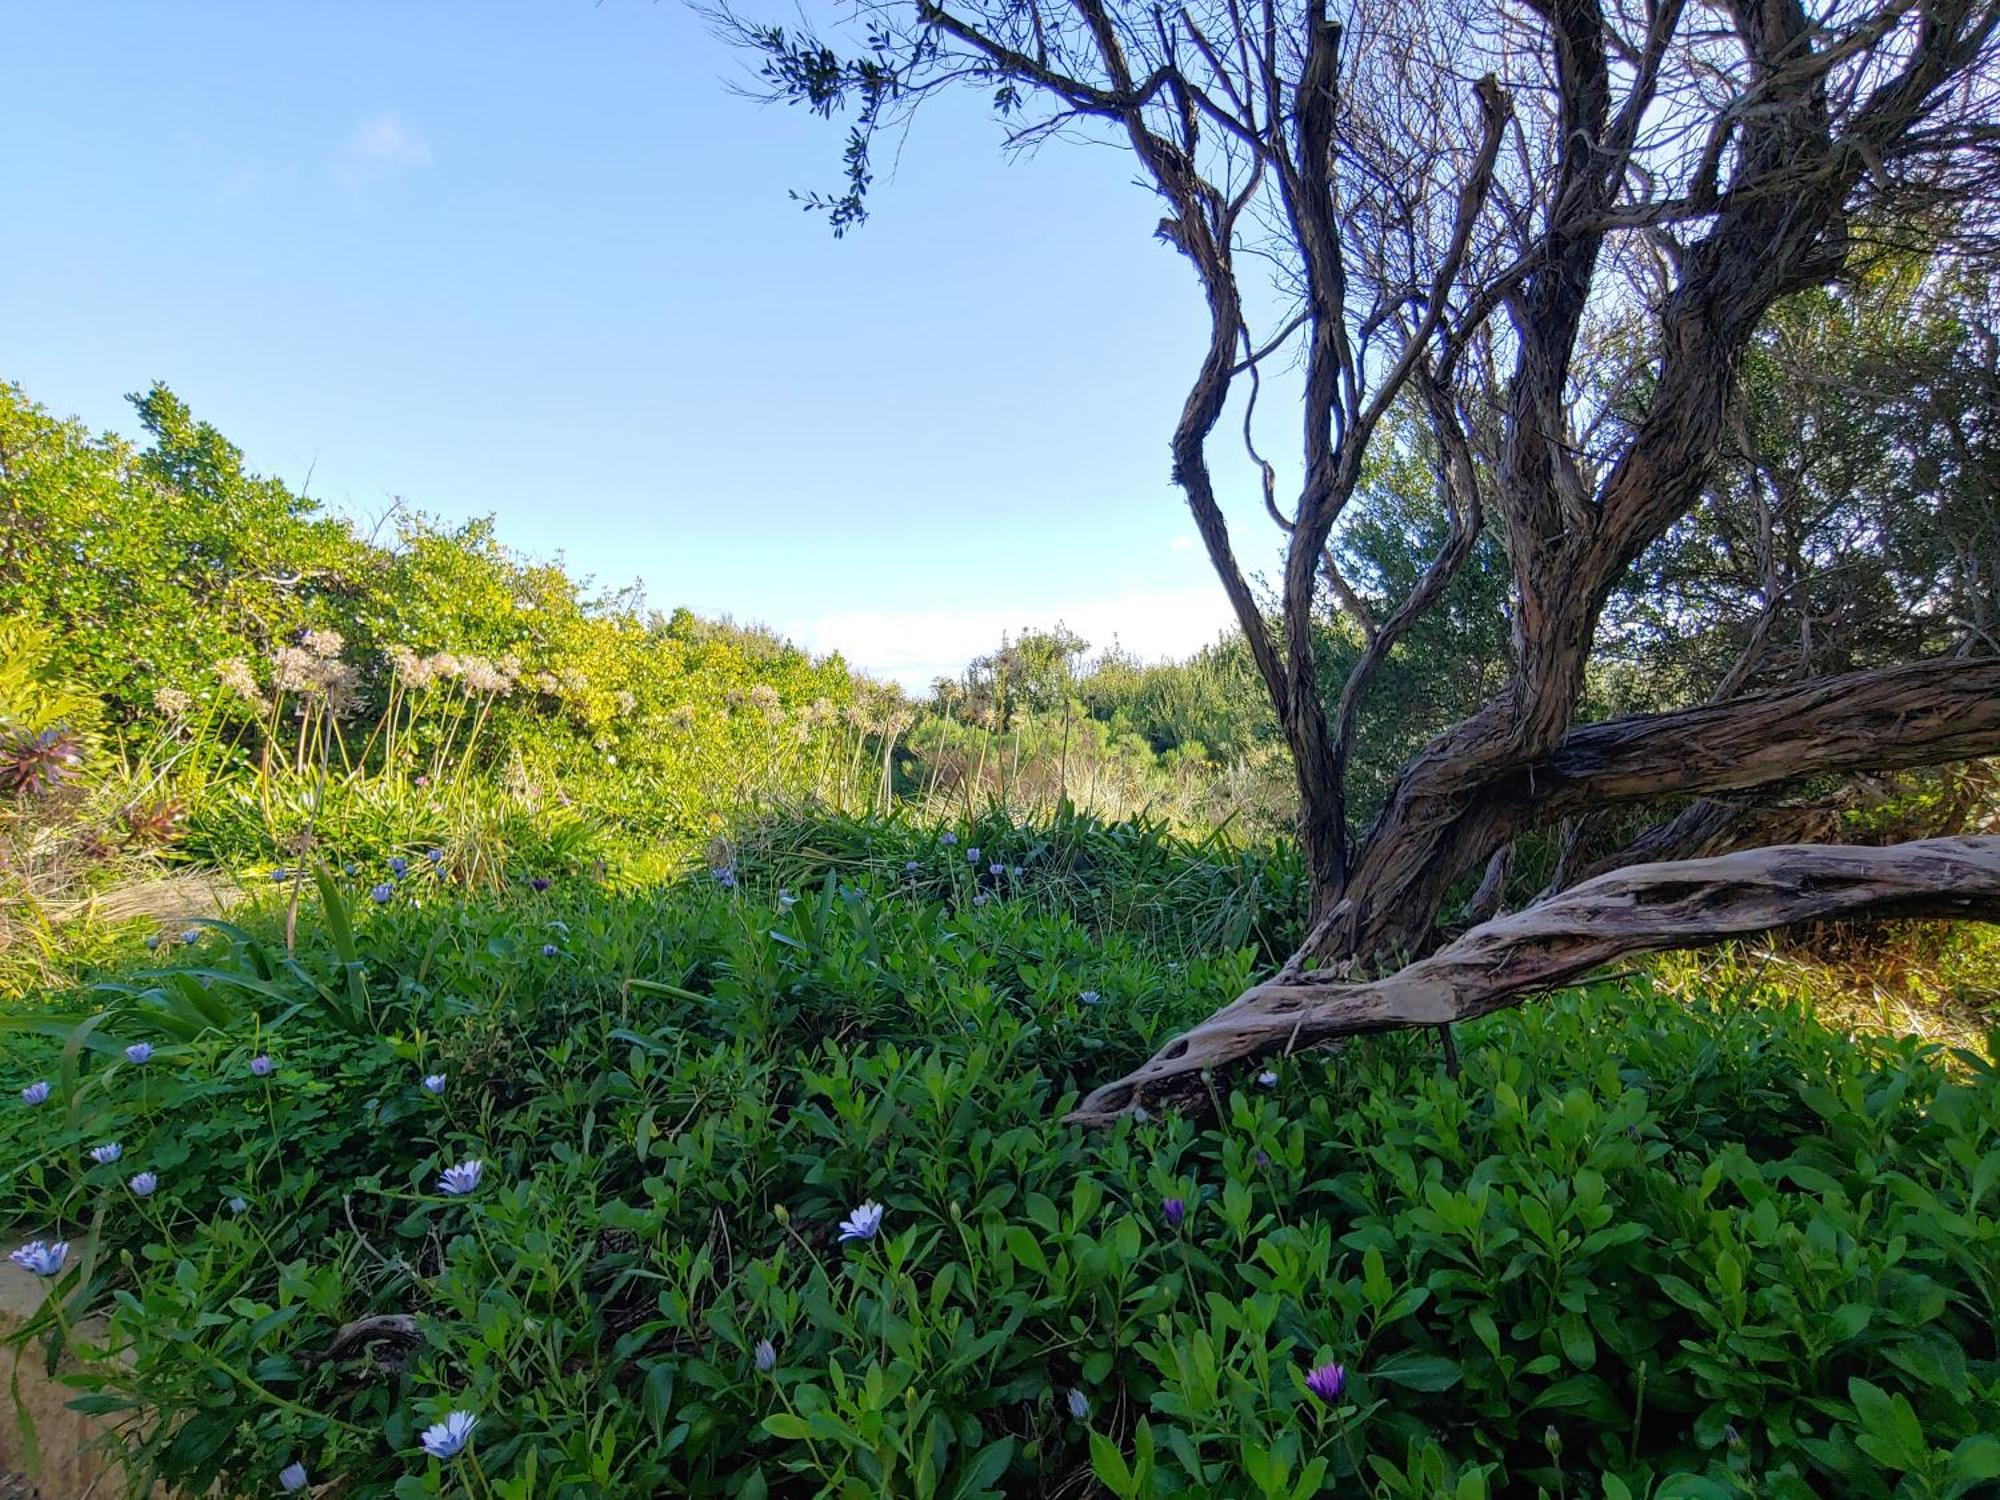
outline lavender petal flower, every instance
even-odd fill
[[[883,1206],[869,1199],[854,1209],[850,1217],[839,1224],[838,1242],[874,1240],[881,1226],[885,1210]]]
[[[446,1169],[441,1173],[438,1183],[439,1191],[451,1196],[467,1196],[478,1188],[483,1174],[483,1161],[476,1159],[470,1159]]]
[[[465,1448],[479,1419],[470,1412],[455,1409],[444,1420],[429,1427],[421,1435],[420,1442],[424,1451],[431,1456],[443,1460],[453,1458]]]
[[[1305,1384],[1314,1396],[1327,1405],[1332,1406],[1338,1402],[1344,1390],[1347,1378],[1344,1366],[1338,1363],[1328,1363],[1314,1368],[1305,1376]]]
[[[32,1241],[11,1252],[9,1258],[16,1265],[36,1275],[47,1277],[56,1275],[61,1271],[68,1252],[68,1241],[59,1241],[49,1245],[39,1241]]]

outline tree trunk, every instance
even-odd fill
[[[1778,846],[1708,859],[1633,866],[1584,883],[1532,907],[1477,927],[1425,959],[1372,983],[1347,983],[1328,973],[1287,974],[1257,986],[1163,1048],[1138,1070],[1091,1092],[1068,1119],[1099,1126],[1148,1106],[1183,1104],[1205,1097],[1207,1071],[1360,1034],[1448,1024],[1484,1016],[1624,955],[1701,946],[1794,923],[1826,919],[1944,917],[2000,920],[2000,836],[1923,840],[1880,848],[1816,845]]]
[[[1503,711],[1492,705],[1427,747],[1409,766],[1359,852],[1337,900],[1329,902],[1285,972],[1300,974],[1308,964],[1419,954],[1429,947],[1436,920],[1451,887],[1519,831],[1609,805],[1780,785],[1818,774],[1920,766],[2000,752],[2000,659],[1947,658],[1904,666],[1836,675],[1698,708],[1577,726],[1544,752],[1507,754],[1499,731],[1487,727]]]

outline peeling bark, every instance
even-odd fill
[[[2000,752],[2000,659],[1958,657],[1832,676],[1679,712],[1637,716],[1575,727],[1542,754],[1476,757],[1457,744],[1463,725],[1420,755],[1365,844],[1339,901],[1316,923],[1288,972],[1301,970],[1306,962],[1397,951],[1415,953],[1427,946],[1432,919],[1452,885],[1519,831],[1616,804],[1775,786],[1822,774],[1931,765]]]
[[[1776,846],[1713,858],[1633,866],[1593,879],[1521,912],[1483,924],[1428,957],[1380,980],[1356,984],[1314,972],[1280,977],[1254,987],[1199,1025],[1177,1037],[1131,1074],[1094,1090],[1067,1119],[1100,1126],[1142,1108],[1190,1102],[1206,1093],[1205,1072],[1354,1035],[1450,1024],[1485,1016],[1625,955],[1706,945],[1801,922],[1832,919],[1940,917],[2000,920],[2000,836],[1922,840],[1879,848],[1815,845]]]

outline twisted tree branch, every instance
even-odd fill
[[[1100,1126],[1148,1105],[1182,1103],[1206,1094],[1203,1072],[1354,1035],[1446,1024],[1484,1016],[1625,955],[1706,945],[1804,921],[1844,918],[1953,917],[2000,921],[2000,836],[1920,840],[1881,848],[1807,844],[1769,847],[1715,858],[1633,866],[1596,878],[1528,909],[1481,925],[1425,959],[1372,983],[1346,983],[1329,974],[1309,973],[1262,983],[1167,1045],[1135,1071],[1092,1092],[1067,1119]]]

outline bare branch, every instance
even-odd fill
[[[1932,917],[2000,920],[2000,836],[1924,840],[1878,848],[1819,845],[1776,846],[1716,858],[1633,866],[1584,883],[1533,907],[1478,926],[1429,957],[1375,982],[1355,984],[1313,972],[1260,984],[1165,1046],[1134,1072],[1092,1091],[1067,1118],[1072,1123],[1101,1126],[1148,1107],[1189,1102],[1206,1094],[1202,1075],[1227,1066],[1310,1048],[1339,1038],[1470,1021],[1572,980],[1626,955],[1707,945],[1810,920]]]

